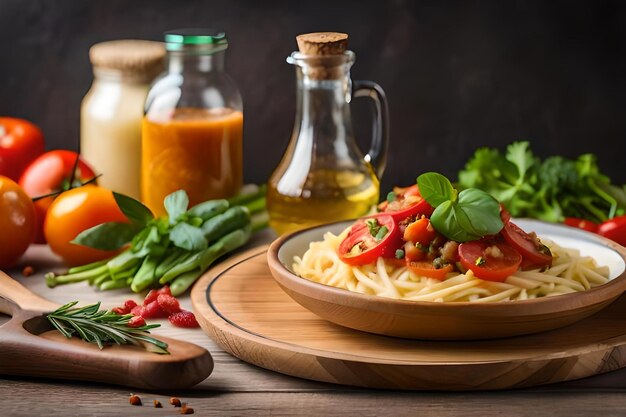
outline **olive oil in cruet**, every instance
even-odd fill
[[[285,155],[269,180],[267,196],[267,203],[271,227],[280,234],[324,223],[359,217],[369,212],[379,200],[379,178],[385,166],[388,137],[386,100],[382,89],[375,83],[368,81],[350,81],[350,68],[354,62],[355,54],[346,49],[348,36],[340,33],[314,33],[297,36],[299,52],[293,52],[286,61],[295,66],[297,75],[297,107],[293,133]],[[376,112],[373,128],[373,142],[370,151],[364,156],[356,144],[353,133],[349,105],[352,97],[369,97],[374,101]]]

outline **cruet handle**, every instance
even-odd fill
[[[386,165],[387,153],[389,141],[389,120],[387,100],[383,90],[376,82],[361,80],[353,81],[352,97],[368,97],[373,100],[375,109],[375,116],[373,120],[372,133],[373,136],[370,150],[365,156],[366,162],[370,163],[374,169],[378,178],[381,178]]]

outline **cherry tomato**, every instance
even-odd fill
[[[553,257],[548,247],[542,244],[536,236],[527,233],[510,221],[504,221],[505,225],[500,233],[505,239],[522,257],[522,270],[531,269],[551,266]]]
[[[412,185],[414,186],[403,188],[394,188],[395,198],[392,202],[385,201],[378,205],[378,209],[382,212],[390,215],[397,221],[401,221],[407,218],[424,216],[429,217],[435,209],[426,201],[422,198],[417,185]]]
[[[420,261],[426,256],[426,252],[425,252],[418,248],[413,242],[409,241],[404,244],[405,257],[407,261]]]
[[[80,265],[108,258],[114,255],[120,251],[104,251],[70,243],[80,232],[102,223],[114,221],[127,223],[127,219],[118,207],[111,191],[92,184],[65,191],[56,198],[49,208],[44,224],[44,231],[45,237],[53,252],[61,256],[67,265],[73,266]]]
[[[374,263],[378,257],[395,258],[395,251],[402,246],[401,236],[397,224],[391,216],[387,215],[377,215],[371,217],[360,219],[353,224],[349,233],[340,244],[338,250],[338,254],[341,260],[346,263],[352,265],[362,265]],[[377,240],[372,234],[368,225],[368,221],[376,220],[380,228],[384,227],[388,228],[386,234]]]
[[[29,163],[44,152],[44,139],[41,130],[36,126],[30,122],[22,119],[6,117],[0,117],[0,175],[4,175],[17,182]]]
[[[437,233],[431,224],[429,218],[423,217],[414,222],[409,224],[406,228],[403,235],[404,240],[420,244],[426,246],[434,239]]]
[[[598,234],[599,234],[612,240],[623,246],[626,246],[626,215],[622,215],[606,221],[600,224],[598,228]]]
[[[413,272],[418,275],[436,279],[440,280],[444,280],[447,274],[453,271],[453,267],[450,263],[440,268],[436,268],[431,262],[424,261],[416,262],[407,261],[406,265]]]
[[[572,217],[568,217],[563,221],[566,225],[577,228],[597,234],[599,225],[595,223],[585,219],[576,218]]]
[[[32,201],[24,191],[12,180],[4,176],[0,176],[0,269],[4,269],[13,266],[20,257],[26,250],[32,241],[35,231],[35,210]]]
[[[54,150],[43,154],[30,163],[20,178],[19,184],[29,196],[33,198],[67,190],[72,187],[77,186],[96,177],[93,170],[81,157],[78,161],[76,172],[71,173],[79,156],[76,152],[65,150]],[[43,225],[47,210],[54,200],[55,195],[35,201],[35,206],[37,217],[37,230],[34,243],[46,243],[43,231]],[[75,183],[69,184],[73,176]]]
[[[480,240],[461,243],[458,248],[458,252],[461,264],[467,269],[471,270],[476,277],[485,280],[501,282],[518,270],[522,261],[522,257],[513,247],[506,243],[502,242],[496,242],[492,240]]]

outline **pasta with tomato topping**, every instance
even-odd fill
[[[553,258],[551,266],[543,269],[517,270],[501,282],[480,279],[469,269],[465,272],[448,272],[443,279],[437,279],[417,274],[415,271],[393,259],[379,257],[372,263],[364,265],[351,265],[341,260],[337,250],[350,231],[349,227],[339,235],[325,233],[323,241],[309,243],[309,249],[300,257],[295,257],[293,267],[294,272],[303,278],[323,284],[359,293],[404,300],[440,302],[494,302],[522,300],[553,296],[587,290],[606,283],[609,279],[609,269],[605,266],[598,266],[593,258],[581,255],[578,250],[566,248],[547,240],[541,241],[549,248]]]

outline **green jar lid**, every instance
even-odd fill
[[[211,47],[215,47],[215,50],[224,50],[229,45],[225,33],[216,31],[211,29],[201,28],[188,28],[186,29],[178,29],[165,32],[164,36],[166,44],[166,49],[170,51],[178,51],[183,49],[185,45],[205,45]]]

